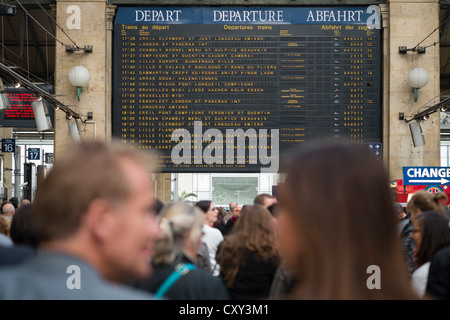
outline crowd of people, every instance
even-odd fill
[[[387,171],[382,163],[363,145],[327,142],[305,145],[286,154],[281,163],[282,182],[277,186],[277,196],[260,194],[249,204],[230,203],[226,213],[211,200],[201,200],[193,205],[183,202],[161,204],[156,197],[150,173],[155,172],[154,159],[141,151],[96,141],[86,141],[76,145],[58,159],[37,191],[33,203],[18,203],[16,198],[3,203],[0,224],[0,299],[171,299],[175,300],[352,299],[450,299],[450,218],[446,195],[420,191],[412,196],[405,208],[392,199]]]

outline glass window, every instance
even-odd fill
[[[258,177],[212,177],[212,201],[218,206],[223,205],[227,205],[231,202],[236,202],[241,205],[248,204],[253,204],[253,200],[258,194]]]

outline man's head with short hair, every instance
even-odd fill
[[[260,194],[254,198],[254,205],[258,204],[266,208],[275,203],[277,203],[277,198],[269,194],[267,194],[263,193],[265,194]]]
[[[44,247],[65,248],[69,251],[75,251],[94,265],[104,277],[115,280],[148,276],[149,270],[148,258],[143,252],[150,249],[152,239],[160,235],[154,211],[154,191],[150,176],[148,159],[138,151],[113,144],[107,145],[98,141],[78,143],[66,153],[58,157],[53,167],[37,191],[33,206],[36,216],[36,222],[43,238]]]
[[[396,213],[399,220],[403,219],[406,215],[406,214],[403,210],[403,208],[401,204],[397,202],[394,202],[394,206],[395,212]]]
[[[235,202],[231,202],[229,205],[231,214],[234,218],[238,218],[240,215],[241,210],[242,212],[242,206]]]

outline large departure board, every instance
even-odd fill
[[[270,156],[275,156],[290,147],[320,138],[344,139],[362,143],[381,143],[381,91],[380,30],[367,25],[374,13],[366,7],[294,7],[132,7],[120,7],[117,14],[114,29],[114,70],[113,135],[125,143],[135,144],[142,148],[160,150],[162,172],[255,172],[270,166]]]

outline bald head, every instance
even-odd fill
[[[29,205],[31,205],[31,201],[27,199],[23,199],[20,203],[20,206]]]
[[[15,212],[15,209],[13,205],[14,204],[8,203],[4,205],[2,209],[3,215],[8,216],[13,216]]]

